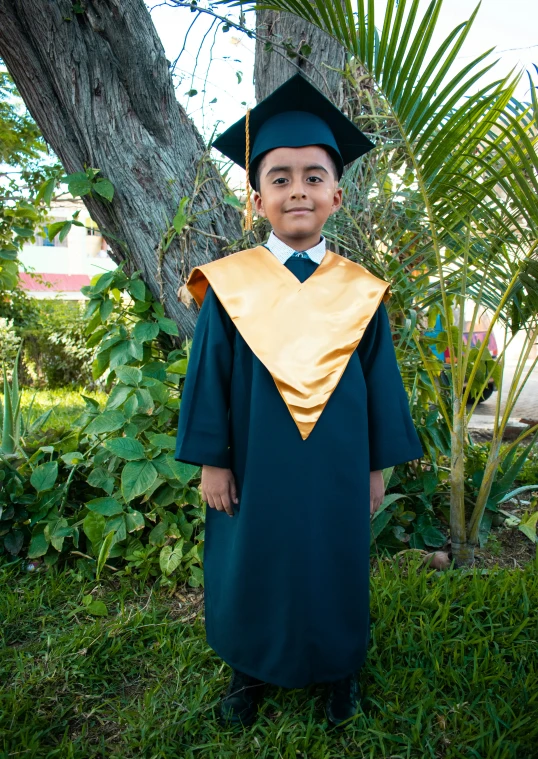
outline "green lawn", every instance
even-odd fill
[[[373,625],[369,659],[361,677],[366,710],[344,729],[329,728],[323,713],[324,689],[319,686],[290,691],[270,686],[258,721],[252,728],[221,729],[215,719],[217,703],[226,686],[230,671],[205,643],[201,593],[195,590],[155,591],[122,577],[89,584],[72,572],[25,575],[18,566],[1,569],[0,628],[2,636],[0,662],[0,757],[36,757],[130,759],[163,757],[326,759],[346,757],[392,758],[531,759],[537,756],[538,736],[538,570],[530,563],[525,569],[434,573],[411,563],[408,571],[383,560],[373,572],[371,603]],[[82,596],[90,593],[107,604],[108,617],[90,617],[82,606]]]
[[[81,414],[85,407],[82,395],[94,398],[103,405],[106,402],[108,395],[101,391],[72,390],[64,388],[53,390],[36,390],[32,388],[23,388],[21,392],[22,396],[21,405],[25,421],[35,394],[35,398],[30,413],[30,422],[34,421],[42,414],[52,408],[53,410],[43,429],[71,426],[76,418]],[[0,400],[3,404],[3,396],[0,391]]]

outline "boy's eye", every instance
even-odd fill
[[[320,182],[322,181],[320,177],[314,175],[307,177],[307,181],[315,183]]]
[[[276,184],[281,184],[287,181],[288,180],[284,177],[280,177],[276,179],[275,179],[273,183]]]

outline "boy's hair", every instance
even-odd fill
[[[253,186],[256,191],[259,192],[260,182],[261,168],[267,156],[271,151],[266,151],[258,160],[255,169],[255,183]],[[318,146],[323,148],[329,157],[334,176],[337,182],[340,178],[336,162],[332,154],[331,149],[324,146]]]

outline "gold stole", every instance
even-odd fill
[[[194,268],[186,285],[200,307],[209,284],[249,347],[270,373],[304,441],[311,432],[339,381],[370,320],[381,302],[390,298],[390,283],[375,276],[362,266],[328,250],[318,267],[303,284],[266,247],[258,246]]]

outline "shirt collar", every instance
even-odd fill
[[[283,265],[296,250],[283,242],[271,231],[270,235],[265,245],[276,257]],[[305,251],[311,260],[319,265],[324,257],[326,250],[326,239],[322,235],[320,242],[315,246]]]

